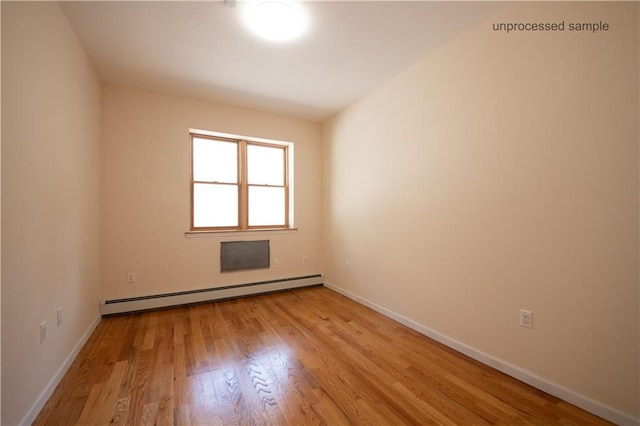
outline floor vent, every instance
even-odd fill
[[[250,283],[213,288],[129,298],[108,300],[100,303],[100,314],[104,316],[171,307],[253,295],[296,288],[323,284],[323,278],[321,274]]]

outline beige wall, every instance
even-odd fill
[[[516,5],[462,36],[354,104],[326,123],[323,129],[325,199],[324,208],[326,281],[460,342],[629,416],[639,418],[638,159],[638,3],[526,3]],[[492,31],[492,22],[552,22],[563,20],[607,21],[612,29],[606,33],[499,33]],[[533,329],[519,328],[518,315],[520,308],[533,310]]]
[[[98,316],[99,262],[99,195],[100,82],[57,3],[2,3],[2,240],[2,425],[13,425],[21,421]],[[48,339],[41,345],[39,330],[41,321],[48,321]],[[56,327],[56,309],[63,307],[63,325]]]
[[[103,89],[101,171],[102,175],[102,254],[102,299],[109,299],[214,287],[265,280],[306,275],[322,272],[321,198],[322,200],[320,124],[187,99],[105,85]],[[185,237],[190,221],[189,175],[190,171],[190,128],[294,142],[295,160],[295,232],[189,238]],[[279,267],[262,270],[221,274],[219,262],[220,240],[270,239],[271,259],[279,259]],[[127,272],[136,272],[136,284],[127,284]],[[301,264],[303,255],[311,258],[308,265]]]
[[[2,241],[2,102],[0,102],[0,241]],[[2,244],[0,244],[0,347],[2,347],[2,273]],[[2,386],[0,386],[0,422],[2,422]],[[0,80],[2,80],[2,54],[0,54]],[[0,385],[2,382],[2,368],[0,368]],[[0,7],[0,22],[2,22],[2,7]],[[2,44],[2,31],[0,31],[0,47]],[[0,99],[2,99],[2,85],[0,85]],[[0,349],[0,367],[2,364],[2,354]]]
[[[1,117],[2,117],[1,110],[1,101],[0,104],[0,242],[1,240],[1,154],[2,150],[1,123],[2,122]],[[1,251],[1,243],[0,245],[0,347],[1,345],[1,322],[1,290],[2,286],[1,259],[2,258]],[[1,413],[1,384],[0,387],[0,423],[2,418]],[[1,79],[1,53],[0,55],[0,81]],[[1,14],[2,9],[0,6],[0,22],[1,22],[2,12]],[[0,100],[2,99],[1,92],[1,84],[0,87]],[[0,385],[1,383],[1,367],[0,369]],[[1,364],[1,349],[0,351],[0,366]],[[0,47],[1,45],[1,31],[0,32]],[[1,24],[0,25],[1,30]]]

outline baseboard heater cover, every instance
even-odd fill
[[[100,314],[104,316],[171,307],[253,295],[323,284],[323,278],[321,274],[312,275],[249,283],[212,288],[162,294],[120,299],[106,300],[101,302],[99,308]]]

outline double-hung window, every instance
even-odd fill
[[[289,228],[289,144],[238,139],[191,133],[191,231],[268,229]]]

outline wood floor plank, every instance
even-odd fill
[[[484,424],[527,425],[604,425],[608,422],[454,351],[324,287],[314,287],[253,297],[107,318],[102,320],[37,418],[33,425],[238,425],[242,424],[271,425],[425,424],[480,425]]]

